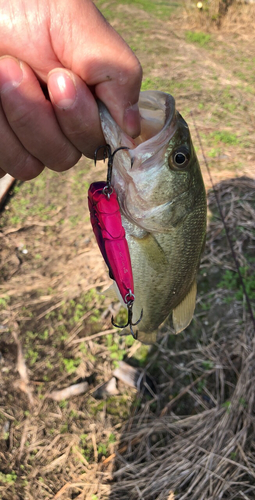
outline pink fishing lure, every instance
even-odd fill
[[[88,200],[91,222],[98,245],[109,270],[110,277],[115,280],[121,295],[125,303],[130,305],[134,300],[134,284],[129,249],[125,235],[125,231],[122,225],[121,217],[117,195],[113,187],[108,185],[107,182],[102,181],[91,184],[88,193]]]

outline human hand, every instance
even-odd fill
[[[0,0],[0,82],[0,88],[2,107],[0,111],[0,178],[7,173],[18,179],[25,180],[36,177],[46,166],[57,171],[65,170],[76,164],[82,153],[92,158],[96,148],[105,142],[102,133],[96,99],[103,101],[118,124],[126,133],[134,137],[140,133],[139,111],[137,105],[142,74],[140,64],[131,50],[123,40],[106,21],[91,0],[38,0],[34,2],[27,0]],[[45,92],[48,88],[50,100],[45,97]]]

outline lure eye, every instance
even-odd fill
[[[179,148],[179,149],[173,152],[169,159],[169,167],[175,170],[184,170],[187,166],[189,163],[190,159],[190,155],[189,151],[185,148]]]

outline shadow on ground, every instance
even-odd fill
[[[138,395],[133,402],[130,418],[125,426],[115,455],[105,460],[102,470],[106,475],[110,466],[109,478],[112,482],[110,499],[182,500],[187,499],[198,500],[213,498],[254,498],[255,481],[253,436],[254,428],[254,377],[255,371],[254,328],[246,304],[242,287],[220,217],[214,194],[209,192],[209,218],[207,244],[200,270],[198,304],[193,322],[185,332],[176,337],[170,334],[153,347],[145,364],[145,370],[158,382],[158,396],[147,400]],[[255,239],[255,180],[242,177],[220,182],[216,186],[216,191],[228,229],[243,279],[254,313],[255,305],[255,263],[254,259]]]

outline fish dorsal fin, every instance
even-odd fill
[[[173,310],[172,315],[173,324],[176,334],[184,330],[190,323],[192,319],[194,312],[196,302],[196,298],[197,288],[196,279],[195,279],[188,293],[180,304]]]

